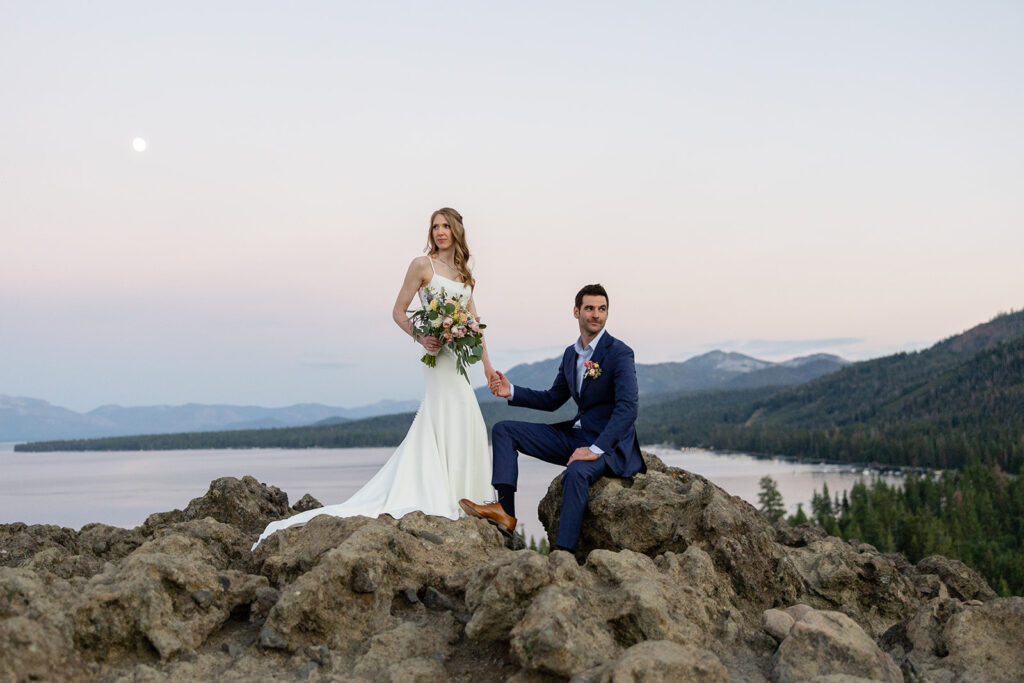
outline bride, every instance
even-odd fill
[[[445,289],[447,295],[467,300],[471,315],[478,317],[472,293],[476,282],[468,264],[470,256],[461,215],[452,208],[442,208],[432,213],[425,256],[415,258],[410,265],[392,311],[395,322],[429,352],[438,353],[436,367],[424,367],[426,391],[421,405],[405,438],[382,468],[346,502],[308,511],[269,524],[252,548],[276,531],[293,526],[301,526],[317,515],[377,517],[383,513],[399,518],[413,510],[458,520],[460,514],[459,499],[481,500],[494,498],[491,483],[491,463],[484,421],[471,385],[458,373],[453,354],[435,337],[416,337],[407,313],[415,295],[425,305],[426,289]],[[490,378],[494,372],[484,343],[482,359],[486,376]]]

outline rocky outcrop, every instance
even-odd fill
[[[368,638],[399,625],[393,612],[408,603],[427,611],[450,612],[456,608],[446,578],[461,570],[481,564],[489,557],[505,550],[502,535],[481,519],[469,518],[454,522],[413,512],[397,521],[387,516],[377,520],[341,520],[324,516],[314,518],[305,528],[279,531],[275,547],[256,551],[268,573],[277,579],[281,594],[269,613],[259,636],[262,646],[290,650],[321,644],[350,654]],[[296,574],[294,567],[309,566],[309,570]],[[280,561],[274,553],[283,551],[288,558]],[[333,539],[329,549],[323,541]]]
[[[765,613],[765,628],[781,643],[773,658],[771,680],[775,683],[793,683],[827,677],[841,676],[894,683],[903,680],[903,676],[890,655],[884,653],[860,626],[842,612],[820,611],[805,605],[796,605],[784,611],[770,610]]]
[[[594,549],[628,549],[654,557],[666,552],[681,553],[690,547],[698,547],[710,556],[716,569],[728,577],[737,596],[761,608],[794,602],[801,593],[801,579],[790,563],[783,548],[776,542],[776,532],[744,501],[727,493],[704,478],[680,469],[667,467],[654,456],[647,454],[649,473],[630,479],[604,478],[592,486],[587,518],[577,550],[577,557],[582,560]],[[561,501],[561,476],[551,483],[539,506],[539,515],[552,545],[557,534]]]
[[[976,599],[981,600],[989,600],[997,596],[991,588],[977,573],[962,562],[936,555],[923,558],[916,566],[918,574],[937,577],[949,596],[964,601]]]
[[[915,680],[1018,681],[1024,666],[1024,613],[1024,597],[998,598],[985,602],[974,600],[963,602],[955,598],[941,597],[926,602],[908,619],[895,625],[879,639],[880,644],[899,661],[908,677]]]
[[[200,540],[186,533],[171,533],[144,544],[122,562],[109,564],[104,572],[93,577],[83,588],[81,596],[72,602],[70,617],[75,645],[84,658],[103,661],[131,654],[145,654],[151,647],[162,660],[195,650],[215,631],[224,625],[236,608],[249,606],[255,599],[256,591],[268,583],[265,577],[251,575],[232,569]]]
[[[613,662],[573,678],[572,681],[602,683],[640,681],[651,683],[675,683],[681,681],[698,681],[710,683],[726,683],[729,679],[727,669],[715,655],[709,651],[671,641],[650,640],[639,643],[626,650],[623,655]]]
[[[480,519],[449,520],[416,513],[397,519],[315,517],[303,527],[282,530],[249,550],[266,522],[320,505],[308,497],[289,508],[286,494],[248,477],[219,479],[183,510],[153,514],[136,530],[89,524],[80,530],[14,524],[0,525],[0,680],[325,680],[644,681],[939,680],[1007,680],[1024,665],[1024,598],[997,598],[976,573],[960,563],[936,556],[914,565],[868,546],[829,537],[817,528],[772,527],[748,505],[694,474],[666,467],[650,457],[651,472],[631,480],[606,479],[594,485],[580,553],[512,551],[498,531]],[[550,534],[557,533],[558,479],[540,506]]]
[[[786,526],[774,527],[743,500],[730,495],[701,476],[663,465],[655,456],[647,454],[649,473],[630,479],[604,478],[591,487],[591,495],[577,556],[582,561],[593,549],[629,549],[655,557],[667,552],[681,553],[690,548],[701,548],[711,560],[714,572],[727,579],[731,587],[730,605],[753,616],[768,608],[804,602],[821,609],[839,610],[863,622],[873,637],[910,614],[919,599],[914,570],[899,556],[884,556],[868,545],[848,543],[811,527],[794,530]],[[540,517],[552,542],[557,533],[561,496],[561,476],[553,481],[540,505]],[[981,585],[985,581],[960,563]],[[957,581],[968,585],[971,581],[958,575]]]
[[[232,477],[224,477],[211,482],[208,492],[203,496],[192,500],[183,512],[183,520],[190,520],[211,517],[216,520],[234,526],[247,533],[260,533],[269,522],[289,516],[291,512],[289,508],[287,495],[276,487],[262,485],[252,476],[244,476],[240,480]]]

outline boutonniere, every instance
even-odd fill
[[[585,373],[585,377],[593,379],[596,379],[600,377],[602,371],[600,365],[592,361],[588,360],[584,362]]]

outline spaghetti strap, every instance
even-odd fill
[[[434,264],[433,259],[428,256],[428,260],[430,263],[432,271],[432,273],[436,275],[436,269],[434,268]]]

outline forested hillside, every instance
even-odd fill
[[[1024,594],[1024,477],[1010,477],[994,466],[971,465],[960,471],[946,471],[941,476],[908,474],[903,486],[891,486],[880,480],[858,483],[840,500],[830,498],[827,487],[820,493],[816,492],[812,501],[811,520],[832,535],[868,542],[883,552],[903,552],[912,563],[936,554],[958,559],[979,571],[1001,595]]]
[[[856,364],[802,385],[769,392],[728,392],[710,395],[688,395],[646,406],[638,426],[646,440],[824,459],[843,462],[863,462],[959,469],[970,463],[993,463],[1010,472],[1020,472],[1024,461],[1024,311],[999,318],[921,352],[899,354]]]

